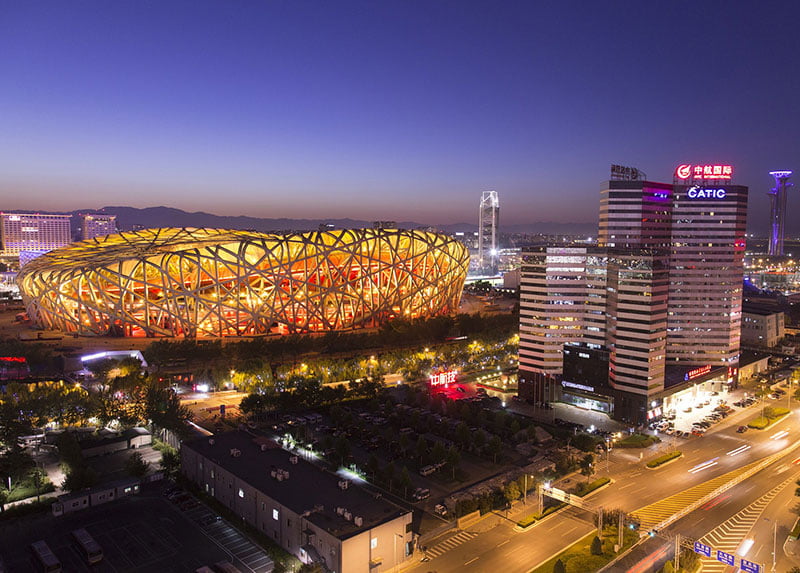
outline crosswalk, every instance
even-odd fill
[[[461,532],[441,542],[425,551],[425,556],[431,559],[435,558],[460,545],[478,536],[478,533],[462,531]]]
[[[788,485],[796,478],[791,477],[724,522],[701,538],[700,541],[714,549],[733,554],[759,520],[761,514],[767,505]],[[702,573],[723,573],[729,567],[717,560],[713,552],[711,558],[702,557]]]

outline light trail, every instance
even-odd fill
[[[750,444],[745,444],[733,450],[729,451],[726,455],[731,456],[735,456],[739,454],[743,453],[751,448]]]
[[[698,465],[687,471],[690,473],[696,473],[705,469],[712,467],[718,463],[718,458],[714,458]]]

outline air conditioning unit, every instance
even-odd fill
[[[241,450],[240,450],[237,448],[232,448],[230,451],[230,455],[233,457],[240,457],[241,455]]]
[[[336,514],[340,516],[341,516],[344,514],[345,508],[341,507],[336,507],[335,510]]]
[[[353,516],[353,514],[349,511],[345,510],[344,515],[345,520],[350,521],[352,520]]]
[[[340,480],[338,483],[339,488],[342,490],[347,490],[349,486],[349,480]]]
[[[268,450],[267,444],[261,444],[261,451],[264,452]]]
[[[215,440],[212,438],[211,437],[208,441],[209,445],[213,446],[215,444]]]
[[[354,519],[354,524],[359,527],[361,527],[363,524],[363,518],[360,516],[356,516]]]
[[[298,464],[298,456],[294,455],[296,456],[291,456],[289,459],[290,463],[294,464],[294,465]]]
[[[272,478],[276,478],[277,476],[277,470],[273,468],[270,473],[270,474]]]

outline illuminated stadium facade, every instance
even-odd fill
[[[451,237],[431,232],[388,229],[339,230],[278,235],[232,230],[167,228],[121,233],[77,243],[51,251],[23,267],[17,279],[30,318],[39,327],[84,335],[216,337],[263,334],[271,332],[300,333],[376,326],[395,317],[413,318],[447,314],[457,310],[470,259],[466,248]]]

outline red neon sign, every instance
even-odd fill
[[[437,373],[430,375],[429,380],[431,386],[446,386],[456,382],[457,371],[447,371],[443,372]]]
[[[12,362],[25,363],[27,358],[23,357],[0,357],[0,361],[5,362]]]
[[[707,365],[691,370],[685,374],[685,381],[691,380],[708,373],[711,371],[712,367],[711,365]]]
[[[676,178],[681,179],[725,180],[730,180],[732,177],[732,165],[702,165],[682,164],[677,167],[675,174]]]

